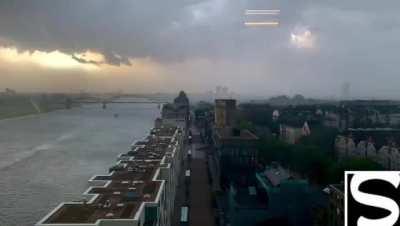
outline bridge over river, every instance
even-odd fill
[[[114,97],[110,98],[103,99],[99,98],[94,98],[76,99],[66,98],[65,103],[61,103],[64,104],[66,109],[70,109],[74,104],[101,104],[103,109],[106,109],[108,104],[158,104],[161,109],[162,104],[166,104],[170,102],[169,101],[164,99],[159,99],[147,98],[147,100],[140,100],[136,101],[136,100],[132,101],[128,100],[122,100],[118,97]]]

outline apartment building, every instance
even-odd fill
[[[63,202],[38,222],[35,226],[159,226],[169,226],[173,215],[174,203],[183,154],[183,144],[184,134],[180,128],[158,124],[145,139],[133,144],[131,151],[119,155],[117,163],[110,168],[110,173],[106,175],[95,175],[89,181],[90,187],[84,192],[82,201],[76,202]]]

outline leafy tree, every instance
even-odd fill
[[[350,158],[343,161],[338,162],[324,150],[317,146],[300,144],[293,145],[285,143],[276,139],[262,139],[259,144],[259,158],[261,163],[268,164],[275,161],[307,178],[312,182],[323,185],[330,183],[338,183],[344,179],[343,175],[345,170],[382,170],[383,168],[377,163],[367,159]]]
[[[238,124],[238,127],[241,129],[246,129],[252,131],[254,131],[254,126],[252,122],[245,120],[240,120]]]
[[[343,160],[338,163],[332,165],[331,171],[331,175],[329,175],[330,180],[337,182],[343,181],[344,177],[344,172],[347,171],[353,170],[360,171],[368,171],[383,170],[384,168],[379,164],[373,161],[368,159],[358,158],[348,158],[344,160]]]

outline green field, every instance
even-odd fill
[[[18,95],[13,96],[0,96],[0,119],[10,118],[17,117],[34,114],[43,113],[63,108],[63,106],[55,103],[57,102],[61,102],[60,98],[43,98],[42,96],[38,96]],[[31,103],[35,103],[38,109]]]

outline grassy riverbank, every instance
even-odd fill
[[[64,105],[60,104],[64,102],[64,98],[60,96],[35,95],[18,95],[8,96],[4,95],[0,97],[0,120],[2,119],[18,117],[35,114],[44,113],[64,108]]]

